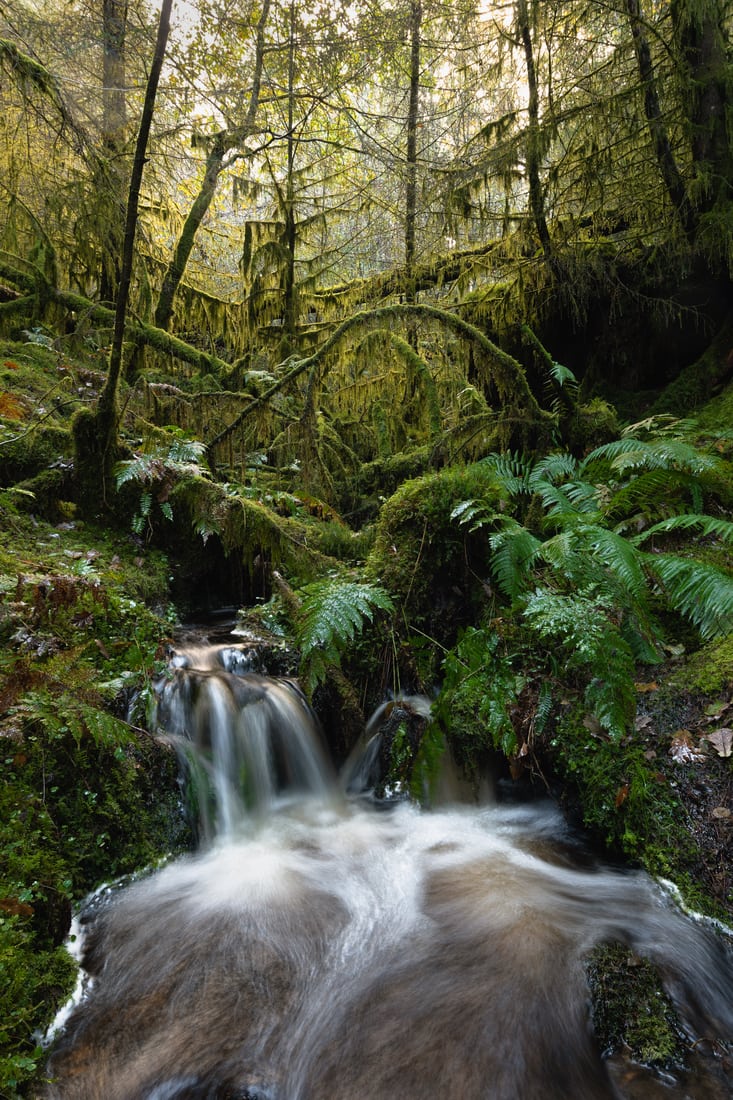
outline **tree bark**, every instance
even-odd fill
[[[644,98],[644,110],[660,173],[675,213],[688,240],[692,242],[695,232],[695,220],[688,198],[684,181],[675,158],[663,117],[655,80],[649,43],[643,29],[640,0],[626,0],[626,6]]]
[[[541,152],[539,109],[539,93],[532,37],[527,0],[518,0],[517,7],[518,28],[524,54],[528,92],[528,122],[526,152],[526,163],[530,205],[532,216],[544,258],[551,270],[555,270],[555,257],[547,222],[540,172]]]
[[[119,228],[124,208],[124,188],[121,158],[124,148],[127,119],[125,95],[126,76],[125,47],[128,8],[127,0],[103,0],[102,9],[103,71],[103,90],[102,146],[104,153],[103,175],[97,180],[103,196],[110,195],[112,207],[107,216],[107,228],[103,232],[99,297],[104,301],[115,301],[120,277],[120,255],[122,251]],[[115,216],[118,208],[121,216]]]
[[[174,254],[164,276],[155,311],[154,320],[156,327],[168,329],[172,317],[174,298],[192,251],[196,234],[213,200],[220,176],[227,166],[226,154],[242,143],[247,136],[253,132],[259,101],[264,52],[264,31],[269,13],[270,0],[264,0],[257,30],[255,61],[251,93],[246,117],[242,126],[229,130],[223,130],[212,136],[200,190],[189,211],[174,250]]]
[[[159,21],[155,48],[150,70],[138,134],[128,197],[120,281],[116,305],[113,338],[107,379],[99,399],[96,415],[103,442],[103,456],[108,454],[115,448],[118,418],[117,393],[122,363],[122,355],[126,316],[133,263],[139,199],[148,141],[160,74],[164,58],[170,24],[170,13],[173,0],[163,0]]]
[[[728,111],[733,81],[727,54],[728,38],[725,22],[729,5],[715,0],[671,0],[670,9],[676,45],[684,75],[683,97],[689,128],[690,147],[698,185],[694,200],[695,208],[702,213],[709,211],[720,201],[731,201],[733,184],[733,155],[728,128]]]
[[[405,217],[405,265],[406,287],[405,300],[409,303],[415,303],[416,294],[414,275],[416,252],[418,151],[419,100],[420,84],[422,0],[412,0],[410,23],[410,79],[407,123]]]

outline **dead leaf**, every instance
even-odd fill
[[[720,757],[726,758],[731,756],[733,752],[733,729],[726,727],[722,727],[709,734],[703,735],[702,740],[706,740],[713,746]]]
[[[636,682],[634,686],[637,692],[642,693],[649,693],[658,690],[658,684],[655,680],[651,682]]]
[[[700,753],[698,748],[694,745],[690,731],[686,729],[679,729],[673,736],[670,749],[670,754],[675,762],[680,764],[699,763],[705,759],[704,754]]]
[[[649,714],[644,716],[638,716],[635,720],[635,728],[639,731],[646,728],[652,724],[652,718]]]
[[[605,737],[605,732],[600,722],[594,715],[588,714],[583,719],[583,724],[593,736],[601,737]]]
[[[717,819],[728,819],[733,817],[733,813],[728,807],[717,806],[711,812],[712,816]]]
[[[626,782],[622,787],[620,787],[616,794],[615,803],[616,808],[618,808],[627,800],[629,793],[629,786]]]

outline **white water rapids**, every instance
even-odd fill
[[[456,807],[425,812],[403,802],[382,810],[343,797],[322,754],[308,708],[294,686],[216,664],[194,671],[189,661],[161,692],[161,710],[172,736],[197,746],[215,790],[203,799],[207,847],[89,906],[82,953],[91,988],[68,1020],[50,1061],[48,1098],[68,1100],[491,1100],[600,1100],[635,1096],[724,1100],[729,1094],[721,1075],[668,1083],[646,1075],[638,1086],[602,1061],[590,1025],[584,960],[595,944],[618,941],[655,963],[688,1028],[691,1042],[733,1036],[733,958],[728,940],[705,922],[687,918],[647,875],[599,866],[581,851],[552,807]]]

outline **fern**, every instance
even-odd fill
[[[666,516],[677,507],[676,500],[681,492],[694,496],[695,481],[689,475],[663,468],[643,471],[624,483],[610,488],[603,509],[604,518],[609,522],[616,522],[618,527],[641,526]]]
[[[586,676],[585,703],[611,737],[618,740],[625,733],[633,716],[635,703],[633,654],[618,629],[609,617],[609,608],[593,594],[562,595],[545,588],[537,588],[526,600],[524,616],[534,632],[543,640],[559,643],[568,654],[568,667],[581,670]]]
[[[492,574],[499,588],[511,601],[527,589],[528,579],[542,542],[514,520],[505,520],[505,529],[490,536],[489,542],[492,550],[491,567]]]
[[[450,519],[457,519],[463,525],[470,525],[469,530],[473,532],[489,524],[493,524],[497,518],[497,511],[485,502],[468,499],[461,502],[453,508],[450,514]]]
[[[166,494],[175,482],[185,477],[208,477],[209,473],[199,463],[206,450],[206,445],[196,440],[175,439],[167,449],[159,447],[152,451],[118,463],[114,470],[117,489],[130,482],[138,482],[142,487],[138,509],[131,521],[132,531],[138,535],[142,534],[146,526],[151,526],[153,497],[151,490],[157,483],[166,491],[160,493],[157,498],[161,514],[171,522],[173,518],[172,508]]]
[[[143,485],[150,485],[166,476],[208,476],[208,472],[201,466],[200,461],[206,451],[206,445],[196,440],[176,440],[166,449],[159,447],[150,452],[137,455],[131,459],[122,461],[116,464],[114,471],[117,489],[131,481],[136,481]]]
[[[511,497],[530,492],[529,479],[532,468],[530,460],[524,456],[509,452],[507,453],[492,453],[481,460],[481,465],[486,466],[494,473],[499,487],[503,489],[507,496]]]
[[[655,469],[676,470],[688,473],[698,477],[719,470],[720,461],[714,456],[703,454],[691,445],[679,439],[660,439],[645,441],[629,436],[598,447],[588,455],[581,465],[581,472],[587,472],[598,460],[607,460],[618,474],[641,469],[651,470]]]
[[[546,482],[554,483],[574,476],[577,472],[577,462],[573,456],[564,452],[554,452],[541,459],[532,467],[527,476],[527,486],[533,492],[538,484]]]
[[[733,522],[703,514],[691,513],[677,515],[661,521],[630,540],[637,547],[655,534],[666,533],[695,528],[699,528],[702,536],[712,536],[718,538],[727,543],[733,543]]]
[[[638,599],[643,597],[646,585],[641,558],[633,544],[622,536],[599,525],[585,525],[578,529],[579,540],[583,542],[593,556],[606,568],[616,575],[632,596]]]
[[[690,619],[705,640],[729,634],[733,629],[733,578],[710,565],[693,560],[665,554],[646,554],[644,559],[649,572],[662,587],[671,606]]]
[[[329,664],[339,666],[342,652],[363,629],[366,621],[371,622],[377,609],[389,612],[394,610],[392,599],[384,589],[377,585],[334,578],[329,578],[307,585],[301,592],[302,602],[296,630],[297,642],[301,652],[303,677],[310,691],[325,678]]]

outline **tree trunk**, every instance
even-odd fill
[[[119,229],[124,217],[124,177],[122,161],[127,120],[125,95],[126,75],[125,48],[128,9],[127,0],[103,0],[102,9],[103,72],[102,161],[98,169],[99,177],[97,184],[107,207],[103,217],[104,229],[101,243],[102,249],[99,294],[100,300],[111,302],[115,300],[120,277],[120,257],[122,250],[122,241]]]
[[[729,5],[712,0],[672,0],[670,10],[678,54],[685,79],[682,91],[689,128],[689,139],[695,177],[694,205],[699,214],[708,212],[720,202],[730,202],[733,198],[733,158],[728,129],[728,112],[733,83],[727,54],[728,38],[725,22]]]
[[[412,0],[410,23],[410,81],[407,126],[406,166],[407,170],[405,204],[405,258],[406,286],[405,300],[409,303],[414,303],[416,296],[414,281],[414,273],[416,254],[417,184],[418,165],[417,160],[417,140],[419,120],[419,101],[420,81],[422,8],[420,0]]]
[[[695,222],[681,174],[674,155],[666,127],[663,120],[654,74],[650,48],[642,24],[640,0],[626,0],[626,6],[644,98],[644,110],[661,176],[675,212],[688,240],[693,241],[695,230]]]
[[[211,140],[211,146],[207,155],[203,179],[198,193],[187,215],[173,254],[164,276],[154,315],[154,323],[157,328],[168,329],[173,312],[173,301],[184,272],[193,247],[196,233],[204,218],[214,197],[220,175],[223,169],[226,152],[231,148],[231,135],[226,131],[220,131]]]
[[[296,145],[294,129],[295,63],[295,0],[291,0],[290,13],[288,55],[288,111],[287,160],[284,202],[284,229],[282,241],[286,257],[283,278],[283,337],[281,343],[280,354],[283,359],[291,353],[294,343],[297,324],[297,302],[295,268],[297,237],[294,178]]]
[[[255,61],[251,94],[246,117],[242,126],[229,130],[220,131],[211,140],[201,187],[186,218],[171,261],[165,273],[154,316],[154,324],[163,330],[169,327],[173,311],[174,298],[192,251],[196,234],[214,197],[222,171],[227,167],[226,154],[242,142],[253,131],[259,101],[264,52],[264,31],[269,12],[270,0],[264,1],[257,29]]]
[[[528,124],[526,150],[526,163],[530,205],[533,220],[545,260],[551,270],[555,270],[555,258],[545,212],[544,198],[540,174],[541,152],[541,140],[539,118],[539,94],[531,30],[527,0],[518,0],[517,7],[518,28],[525,59],[527,85],[528,89]]]
[[[107,379],[98,401],[96,412],[76,421],[75,430],[77,476],[82,486],[86,475],[93,479],[98,490],[100,476],[103,500],[106,482],[117,447],[118,415],[117,394],[122,362],[123,342],[128,299],[132,272],[140,190],[158,84],[168,38],[172,0],[163,0],[156,41],[139,128],[128,197],[120,281],[116,306],[113,338]]]

